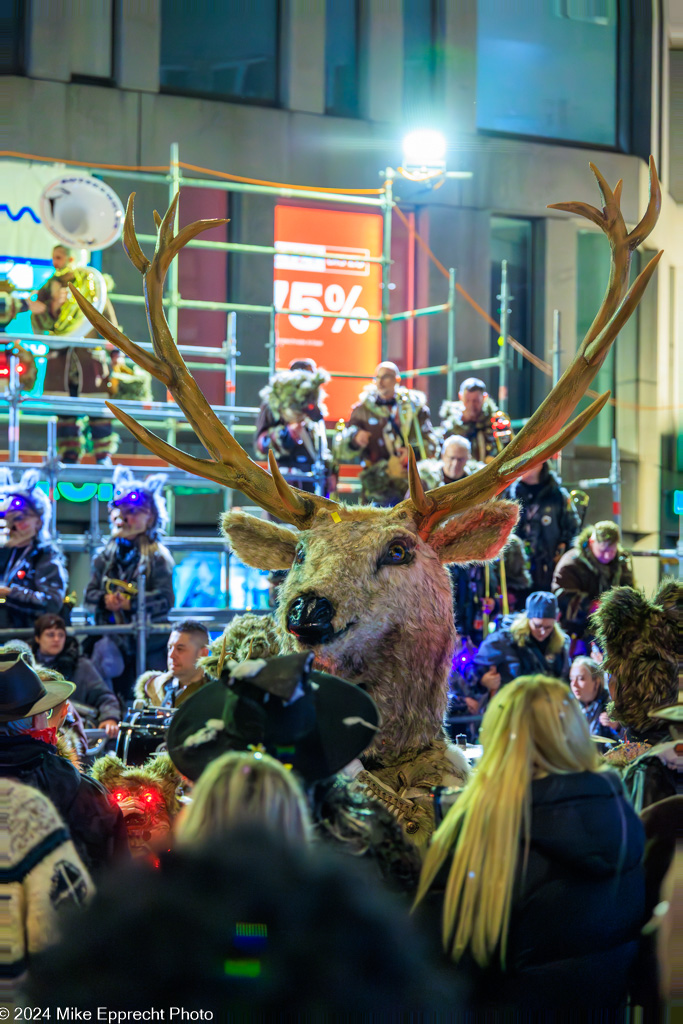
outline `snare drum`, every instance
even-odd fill
[[[173,714],[175,709],[148,707],[141,710],[132,711],[125,721],[120,724],[115,753],[126,765],[142,765],[150,755],[167,750],[166,738]]]

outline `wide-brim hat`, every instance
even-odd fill
[[[5,723],[32,717],[56,707],[69,697],[76,689],[74,684],[65,680],[51,680],[43,682],[30,664],[25,654],[15,651],[0,652],[0,722]]]
[[[373,699],[358,686],[327,673],[311,670],[313,655],[309,652],[234,665],[216,682],[205,685],[177,709],[170,726],[167,739],[169,755],[180,772],[194,782],[213,759],[230,751],[262,747],[267,753],[293,768],[307,783],[327,778],[340,770],[370,745],[379,728],[379,712]]]

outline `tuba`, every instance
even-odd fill
[[[61,242],[69,247],[84,248],[92,251],[105,249],[121,237],[124,217],[124,209],[118,196],[108,185],[96,178],[81,174],[63,174],[44,188],[40,198],[40,211],[44,226]]]

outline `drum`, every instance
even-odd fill
[[[126,765],[142,765],[150,755],[167,750],[166,737],[175,709],[148,706],[141,710],[135,710],[121,723],[118,734],[115,753]]]

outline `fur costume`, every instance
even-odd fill
[[[2,965],[0,971],[0,1004],[14,996],[15,988],[24,978],[33,956],[58,939],[60,918],[69,906],[81,906],[94,895],[94,887],[87,870],[75,848],[67,828],[49,799],[37,789],[12,778],[0,778],[0,829],[2,856],[0,875],[2,882],[3,920]]]
[[[210,644],[210,653],[197,662],[211,678],[218,679],[220,675],[219,663],[231,660],[238,662],[255,659],[266,659],[280,655],[280,637],[272,615],[258,615],[251,613],[235,616],[226,627],[221,637]]]
[[[482,410],[476,421],[466,422],[462,419],[466,408],[461,400],[443,402],[439,412],[441,421],[438,431],[442,441],[451,436],[464,437],[469,440],[472,448],[472,458],[480,463],[494,458],[498,451],[497,437],[502,448],[508,444],[512,436],[509,418],[499,410],[491,397],[487,396],[484,400]]]
[[[39,473],[36,469],[24,471],[18,485],[14,483],[11,470],[3,466],[0,470],[0,500],[8,512],[26,510],[35,513],[41,522],[37,535],[15,546],[0,546],[0,584],[9,587],[9,593],[0,607],[0,628],[29,628],[40,615],[48,613],[60,614],[68,585],[68,576],[64,560],[51,535],[52,507],[49,497],[38,487]]]
[[[130,361],[120,358],[113,366],[112,372],[108,381],[107,386],[111,396],[120,400],[148,402],[152,401],[152,379],[149,373]]]
[[[358,403],[353,406],[347,426],[336,435],[334,442],[335,453],[340,461],[349,461],[359,457],[363,468],[360,476],[363,500],[372,501],[382,506],[391,506],[402,500],[408,487],[407,472],[396,455],[396,448],[411,444],[419,456],[434,457],[438,451],[439,445],[432,426],[425,393],[399,385],[395,389],[394,399],[381,399],[374,384],[369,384],[361,392]],[[354,441],[359,430],[367,431],[371,438],[362,451]]]
[[[148,475],[143,482],[137,481],[129,468],[118,465],[113,470],[112,481],[114,492],[110,507],[126,498],[135,504],[143,504],[148,507],[154,512],[155,520],[148,530],[146,535],[149,541],[155,541],[165,533],[168,522],[168,515],[166,502],[163,491],[168,476],[164,473],[159,473]]]
[[[652,601],[631,587],[618,587],[606,593],[591,620],[597,641],[607,655],[602,667],[611,674],[611,691],[614,699],[608,706],[608,714],[634,734],[633,739],[652,731],[654,722],[650,715],[651,711],[676,703],[678,692],[679,639],[683,606],[683,581],[667,578],[661,583]]]
[[[143,857],[154,853],[159,844],[166,842],[174,820],[181,807],[180,796],[183,780],[167,753],[152,755],[143,766],[126,766],[117,756],[110,754],[96,760],[89,774],[105,787],[113,804],[121,810],[127,827],[130,848],[134,857]]]
[[[260,399],[268,405],[275,419],[284,421],[284,414],[287,409],[301,414],[311,405],[318,406],[324,419],[327,415],[327,410],[324,404],[325,393],[320,388],[331,379],[329,373],[320,367],[314,371],[300,370],[282,370],[273,375],[268,385],[259,392]]]

